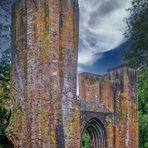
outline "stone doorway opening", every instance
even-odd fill
[[[100,120],[96,118],[93,118],[87,122],[82,133],[82,141],[81,145],[83,145],[80,147],[85,148],[107,148],[107,137],[106,130],[103,124]]]

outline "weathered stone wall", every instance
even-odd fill
[[[138,146],[138,121],[137,114],[138,110],[137,103],[138,103],[137,96],[137,82],[136,73],[135,69],[131,68],[126,65],[113,69],[109,70],[109,79],[112,83],[112,87],[111,91],[113,95],[112,95],[114,102],[114,116],[115,122],[114,120],[115,135],[115,139],[114,137],[115,143],[115,147],[125,148],[137,148]]]
[[[87,100],[85,101],[97,100],[100,104],[105,106],[109,111],[113,112],[114,108],[113,103],[113,98],[111,98],[111,90],[110,92],[111,82],[110,83],[109,79],[108,75],[101,76],[88,73],[81,73],[83,74],[79,74],[79,89],[80,99]]]
[[[14,100],[13,104],[14,108],[13,114],[8,129],[8,136],[12,141],[16,147],[28,147],[32,148],[43,147],[45,148],[50,147],[52,148],[57,147],[71,147],[73,148],[80,147],[80,142],[79,111],[76,102],[77,62],[78,34],[78,2],[71,0],[38,0],[34,1],[30,0],[22,0],[14,3],[12,10],[12,56],[12,86],[14,86],[12,90]]]
[[[89,73],[84,72],[84,73],[79,74],[79,90],[80,94],[79,92],[80,99],[83,99],[87,101],[88,100],[95,100],[93,99],[99,100],[100,98],[99,94],[100,96],[100,94],[98,90],[99,88],[99,83],[96,83],[99,81],[99,77],[100,76]]]
[[[81,131],[82,133],[85,129],[85,124],[92,118],[97,118],[104,125],[107,135],[106,139],[107,143],[105,144],[108,146],[103,146],[103,148],[115,148],[114,139],[114,117],[113,108],[114,106],[113,101],[113,97],[110,96],[110,92],[111,84],[109,81],[108,75],[101,76],[95,75],[88,73],[83,73],[79,75],[79,91],[80,97],[79,104],[81,112]]]
[[[138,146],[138,133],[137,110],[137,87],[136,70],[127,66],[128,65],[122,65],[120,66],[109,70],[107,75],[101,76],[97,76],[92,74],[84,73],[80,74],[79,77],[80,110],[93,112],[104,113],[109,112],[107,113],[112,113],[112,118],[108,118],[105,126],[107,130],[108,140],[108,147],[117,148],[137,148]],[[102,120],[100,115],[98,115],[97,119]]]

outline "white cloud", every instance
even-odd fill
[[[128,12],[125,10],[130,7],[131,0],[83,0],[79,0],[80,12],[80,38],[78,62],[83,65],[90,65],[94,63],[97,59],[101,57],[100,53],[111,50],[118,46],[125,40],[123,34],[125,30],[126,24],[123,20],[124,20],[124,18],[128,16]]]

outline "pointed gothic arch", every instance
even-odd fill
[[[83,137],[83,134],[87,134],[89,136],[90,140],[90,148],[107,148],[107,135],[105,127],[101,121],[97,118],[93,118],[89,120],[84,127],[82,134]],[[83,148],[85,144],[85,143],[82,139],[81,147]]]

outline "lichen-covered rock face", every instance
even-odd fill
[[[115,120],[114,118],[115,134],[115,146],[118,147],[124,147],[129,148],[133,147],[137,148],[138,146],[138,120],[137,115],[138,109],[137,90],[137,86],[136,71],[132,68],[126,67],[128,66],[122,66],[124,67],[120,67],[117,69],[113,69],[109,70],[109,79],[112,83],[112,84],[111,92],[113,93],[114,107],[114,114]]]
[[[138,148],[137,121],[137,92],[136,71],[133,69],[125,65],[109,70],[108,74],[101,76],[85,73],[79,75],[80,99],[76,98],[77,70],[77,55],[78,45],[79,17],[78,0],[21,0],[12,5],[12,93],[13,110],[9,126],[7,130],[8,138],[13,142],[14,147],[25,148],[81,148],[81,135],[85,129],[91,130],[93,126],[92,124],[95,123],[94,127],[97,127],[97,132],[93,133],[99,140],[101,137],[95,133],[100,132],[104,135],[103,140],[101,145],[95,143],[101,147],[116,148]],[[98,126],[100,125],[104,128],[102,129]],[[86,128],[88,124],[90,128]]]
[[[79,23],[78,20],[78,2],[70,0],[38,0],[34,1],[30,0],[21,0],[12,5],[12,66],[13,64],[12,73],[12,79],[13,91],[14,105],[13,103],[14,112],[11,118],[10,125],[7,130],[8,136],[12,141],[16,147],[34,148],[41,147],[45,148],[64,147],[71,147],[75,148],[80,146],[79,110],[76,101],[77,63],[78,32]]]

